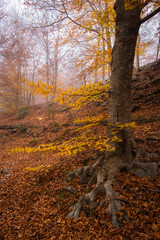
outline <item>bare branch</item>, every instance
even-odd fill
[[[154,16],[158,13],[160,12],[160,7],[157,8],[157,9],[142,19],[141,18],[140,24],[141,24],[145,22]]]
[[[97,11],[96,10],[94,6],[93,3],[90,2],[90,0],[86,0],[86,2],[88,2],[90,6],[93,11]]]
[[[68,18],[69,17],[65,17],[49,24],[45,24],[41,26],[30,27],[26,27],[25,30],[30,29],[38,29],[50,27],[54,25],[59,23]]]
[[[63,0],[61,0],[65,13],[68,19],[74,23],[74,24],[78,25],[78,26],[88,30],[91,31],[98,33],[98,31],[94,29],[86,27],[82,25],[73,19],[69,16],[64,3]]]

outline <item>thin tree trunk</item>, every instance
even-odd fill
[[[97,73],[97,69],[95,69],[94,72],[94,83],[97,83],[98,81]]]
[[[54,94],[54,98],[56,93],[57,88],[57,84],[58,74],[58,54],[59,40],[59,31],[58,34],[56,41],[55,50],[55,67],[54,82],[54,88],[55,86]]]
[[[47,67],[46,65],[47,69],[47,74],[46,72],[47,76],[46,75],[47,78],[47,85],[49,85],[49,43],[48,36],[48,32],[47,30],[46,37],[46,63]],[[46,100],[46,104],[48,104],[49,99],[47,95]]]
[[[103,33],[102,36],[103,36],[102,41],[102,83],[105,84],[105,45],[104,34],[104,30],[105,30],[102,26],[103,30],[102,28]]]
[[[136,60],[137,69],[139,69],[140,65],[139,53],[140,43],[140,36],[138,36],[137,43],[137,47]]]
[[[159,36],[157,48],[156,61],[158,61],[159,56],[160,42],[160,22],[159,24]]]
[[[111,48],[112,50],[111,37],[110,31],[108,26],[104,29],[106,30],[106,34],[107,48],[110,52]],[[108,66],[108,79],[110,79],[111,69],[111,63],[109,63]],[[108,8],[108,4],[106,1],[105,5],[105,9],[107,12]],[[107,24],[109,21],[109,14],[107,14],[106,19]]]

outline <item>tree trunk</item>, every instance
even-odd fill
[[[140,47],[140,36],[139,34],[137,41],[137,47],[136,60],[136,66],[139,71],[140,65],[140,53],[139,55]]]
[[[123,0],[117,0],[114,8],[116,12],[116,26],[115,41],[112,54],[112,63],[111,72],[110,89],[109,91],[110,95],[109,112],[110,120],[110,124],[113,125],[117,122],[122,125],[131,121],[131,91],[132,75],[135,50],[138,33],[140,25],[140,12],[141,12],[139,8],[133,9],[131,10],[125,9],[124,2]],[[116,143],[116,150],[119,155],[125,150],[123,149],[119,149],[125,146],[121,143]],[[118,137],[123,137],[118,135]]]
[[[159,36],[157,48],[156,61],[158,61],[159,56],[160,42],[160,22],[159,24]]]
[[[111,37],[110,28],[109,30],[108,24],[105,28],[106,32],[106,38],[107,46],[107,50],[110,51],[112,50]],[[110,79],[111,71],[111,62],[109,62],[108,67],[108,79]],[[105,11],[109,11],[108,6],[108,2],[106,2],[105,5]],[[106,22],[109,22],[109,15],[108,16],[107,14],[106,19],[107,17]]]
[[[46,34],[45,44],[46,50],[46,68],[47,66],[46,73],[46,77],[47,85],[49,85],[49,79],[50,81],[49,72],[49,43],[48,34],[48,30],[45,31],[47,31]],[[46,105],[48,105],[49,99],[48,95],[47,97],[46,95]]]
[[[105,64],[106,66],[105,61],[105,51],[106,51],[105,47],[105,43],[104,36],[105,38],[104,33],[105,29],[102,25],[102,37],[103,35],[102,40],[102,83],[105,84],[105,69],[106,67]]]

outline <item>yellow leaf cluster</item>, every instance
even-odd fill
[[[27,84],[30,90],[32,90],[33,94],[37,94],[45,96],[50,95],[48,94],[54,95],[55,87],[47,84],[48,83],[40,82],[42,81],[37,81],[36,83],[32,81],[31,82],[27,82]]]
[[[113,135],[112,138],[108,138],[104,136],[98,135],[94,135],[88,130],[84,132],[83,132],[77,137],[72,138],[69,140],[62,143],[58,142],[57,142],[55,146],[53,143],[41,145],[35,148],[33,147],[27,147],[23,148],[21,147],[17,147],[11,150],[10,152],[28,153],[35,152],[52,152],[52,153],[60,156],[65,155],[69,156],[71,155],[75,155],[88,149],[94,149],[102,151],[106,150],[108,151],[112,151],[115,149],[111,147],[109,143],[112,142],[119,142],[122,140],[116,137],[118,136]],[[35,171],[36,171],[40,170],[36,168]]]
[[[109,85],[104,84],[100,82],[98,83],[93,83],[86,85],[88,86],[83,85],[79,88],[74,89],[72,86],[70,89],[59,94],[58,98],[55,99],[55,101],[59,101],[62,104],[66,104],[71,107],[75,110],[77,110],[81,108],[81,106],[83,106],[90,101],[101,101],[100,96],[102,94],[104,94],[106,98],[107,97],[109,96],[108,92],[109,88]]]
[[[47,170],[53,166],[51,165],[46,165],[48,166],[41,165],[37,167],[31,167],[33,168],[29,167],[25,168],[26,171],[34,172],[43,171],[44,170],[49,171]]]
[[[25,168],[25,170],[33,172],[39,171],[43,169],[44,167],[44,165],[42,165],[40,166],[32,168],[30,167]]]

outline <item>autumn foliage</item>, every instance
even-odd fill
[[[136,72],[137,81],[132,80],[132,74],[135,48],[140,25],[158,13],[160,9],[157,1],[139,1],[117,0],[115,5],[113,0],[77,0],[71,1],[65,0],[55,1],[26,0],[25,7],[35,13],[27,19],[27,14],[23,21],[15,16],[7,34],[3,33],[0,39],[2,46],[2,55],[0,79],[0,100],[5,108],[17,114],[0,120],[0,199],[0,239],[4,240],[21,239],[142,239],[160,239],[159,199],[160,195],[159,130],[160,121],[159,102],[159,92],[156,88],[159,84],[159,62],[153,64],[150,69],[143,68]],[[140,42],[140,35],[136,50],[137,60],[137,66],[139,69],[139,58],[153,42]],[[36,95],[44,97],[45,104],[35,105]],[[134,86],[131,94],[131,85],[132,81]],[[114,39],[115,43],[112,50]]]
[[[159,172],[154,180],[148,177],[141,178],[125,173],[117,174],[116,178],[120,185],[114,184],[114,189],[122,194],[121,199],[123,205],[122,212],[118,213],[122,226],[118,230],[113,227],[110,216],[107,209],[107,201],[103,208],[99,208],[91,213],[85,205],[79,219],[73,220],[69,219],[66,215],[70,207],[81,195],[85,189],[85,184],[80,184],[80,179],[76,179],[72,184],[71,194],[69,191],[70,183],[65,183],[65,178],[68,172],[85,163],[92,161],[97,152],[90,148],[79,154],[66,157],[54,154],[50,151],[24,152],[12,152],[8,153],[6,150],[17,147],[31,147],[36,149],[40,145],[48,144],[48,142],[55,143],[60,140],[62,144],[73,136],[75,128],[77,128],[77,138],[81,131],[79,128],[84,127],[74,124],[82,124],[86,121],[89,124],[91,120],[95,124],[94,131],[103,136],[107,133],[103,130],[105,122],[96,121],[97,114],[104,116],[106,109],[105,102],[102,97],[100,106],[95,103],[89,104],[80,109],[76,113],[64,105],[52,104],[53,113],[50,116],[46,107],[40,104],[37,108],[32,107],[24,118],[20,120],[13,118],[4,119],[7,126],[17,126],[17,131],[1,129],[0,133],[3,137],[1,139],[1,168],[0,178],[1,184],[0,188],[1,204],[1,225],[0,237],[5,240],[18,239],[104,239],[159,239],[159,218],[160,176]],[[146,133],[158,138],[159,134],[159,119],[151,122],[151,116],[155,112],[159,115],[159,106],[150,102],[148,106],[140,102],[144,99],[140,99],[136,102],[141,108],[133,113],[133,119],[138,123],[138,127],[134,131],[137,138],[141,139],[143,148],[152,148],[155,153],[159,153],[159,142],[156,140],[148,142],[146,139]],[[130,219],[127,223],[125,220],[126,213]],[[142,116],[145,121],[138,121]],[[0,127],[4,124],[1,118]],[[21,127],[26,125],[26,130]],[[7,177],[6,174],[12,174]]]

